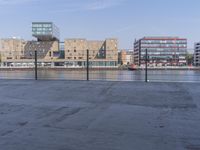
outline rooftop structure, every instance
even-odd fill
[[[32,33],[33,37],[37,38],[37,41],[28,41],[26,45],[25,46],[25,53],[24,53],[26,58],[33,58],[34,52],[35,51],[37,51],[38,58],[41,59],[49,60],[52,59],[57,59],[60,57],[59,48],[59,30],[57,26],[54,23],[50,22],[33,22],[32,25]]]
[[[33,22],[32,25],[32,36],[36,37],[38,41],[50,41],[59,40],[59,37],[60,35],[58,27],[53,23],[51,22]]]

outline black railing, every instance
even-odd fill
[[[85,80],[89,81],[94,80],[119,81],[131,81],[152,82],[157,81],[161,82],[165,81],[182,82],[200,82],[200,68],[190,68],[192,67],[184,68],[169,69],[166,67],[162,67],[152,68],[148,56],[148,51],[146,50],[145,64],[139,68],[138,67],[130,69],[132,62],[131,58],[126,57],[122,58],[118,57],[116,52],[112,51],[100,52],[93,50],[86,50],[82,51],[74,52],[74,54],[65,56],[64,58],[54,58],[52,51],[51,56],[47,53],[41,55],[42,51],[35,51],[24,55],[20,54],[1,53],[0,64],[0,79],[33,79],[37,80],[40,79],[73,80]]]
[[[37,74],[38,70],[37,64],[38,66],[37,61],[37,51],[35,51],[35,56],[34,54],[35,60],[35,80],[39,79],[38,78],[38,72]]]
[[[148,80],[148,73],[147,75],[148,69],[148,52],[146,48],[145,53],[146,53],[145,58],[145,81],[147,84]]]
[[[89,50],[87,50],[87,81],[89,81]]]

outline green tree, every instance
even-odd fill
[[[186,57],[187,65],[192,65],[193,63],[194,58],[193,54],[187,53]]]

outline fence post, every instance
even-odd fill
[[[39,79],[38,78],[37,73],[37,51],[35,49],[35,80]]]
[[[87,48],[87,81],[89,81],[89,50]]]
[[[148,72],[147,74],[148,68],[148,53],[146,48],[145,53],[145,82],[148,82]]]

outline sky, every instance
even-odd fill
[[[193,50],[194,43],[200,41],[200,13],[199,8],[200,4],[200,0],[0,0],[0,38],[18,37],[29,40],[33,39],[31,35],[31,23],[35,21],[47,21],[53,22],[60,28],[61,40],[62,42],[66,38],[86,38],[90,40],[102,40],[106,38],[117,38],[119,41],[119,49],[132,49],[134,40],[147,36],[177,36],[188,39],[188,48]]]

